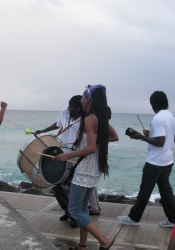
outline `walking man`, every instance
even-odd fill
[[[157,182],[162,202],[162,205],[167,219],[158,223],[163,227],[173,227],[175,222],[175,201],[173,193],[172,188],[169,181],[169,177],[172,170],[173,162],[173,157],[172,148],[174,143],[175,129],[175,117],[168,110],[168,106],[169,106],[167,97],[165,93],[161,91],[155,91],[150,97],[150,103],[153,109],[156,114],[153,119],[150,126],[150,131],[143,131],[144,135],[137,132],[129,138],[133,139],[139,139],[148,143],[148,155],[143,169],[142,180],[136,204],[132,207],[128,216],[119,216],[118,218],[123,224],[132,225],[138,225],[144,211],[154,188]]]

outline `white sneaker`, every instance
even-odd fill
[[[174,227],[174,223],[171,223],[167,218],[166,220],[159,222],[159,225],[163,227],[167,227],[172,228]]]
[[[131,217],[127,216],[118,216],[118,218],[123,224],[128,225],[139,225],[139,222],[136,222],[129,218]]]

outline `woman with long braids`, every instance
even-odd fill
[[[117,141],[119,140],[118,136],[113,127],[108,122],[106,88],[102,85],[89,85],[84,92],[81,100],[83,109],[87,114],[84,120],[81,124],[77,136],[77,150],[67,153],[60,154],[55,157],[57,160],[66,161],[70,158],[75,157],[85,157],[78,165],[75,170],[70,189],[69,206],[69,212],[71,215],[77,222],[80,228],[80,241],[78,245],[74,247],[70,247],[69,250],[85,250],[87,240],[88,232],[90,233],[99,241],[100,245],[99,250],[108,250],[112,246],[113,240],[106,238],[96,227],[93,223],[91,217],[89,216],[88,205],[89,199],[94,187],[98,185],[100,181],[101,174],[108,175],[108,165],[107,160],[108,146],[108,142]]]

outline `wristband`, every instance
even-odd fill
[[[144,135],[141,135],[141,136],[140,140],[143,141],[144,141]]]

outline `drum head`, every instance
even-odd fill
[[[52,158],[45,156],[41,156],[40,160],[39,161],[39,171],[42,178],[42,175],[44,179],[48,182],[52,184],[56,184],[57,182],[61,180],[65,172],[66,168],[66,162],[62,162],[57,160],[53,160]],[[59,154],[64,153],[61,149],[61,148],[56,146],[52,146],[47,148],[42,152],[45,154],[51,155],[55,156]]]

